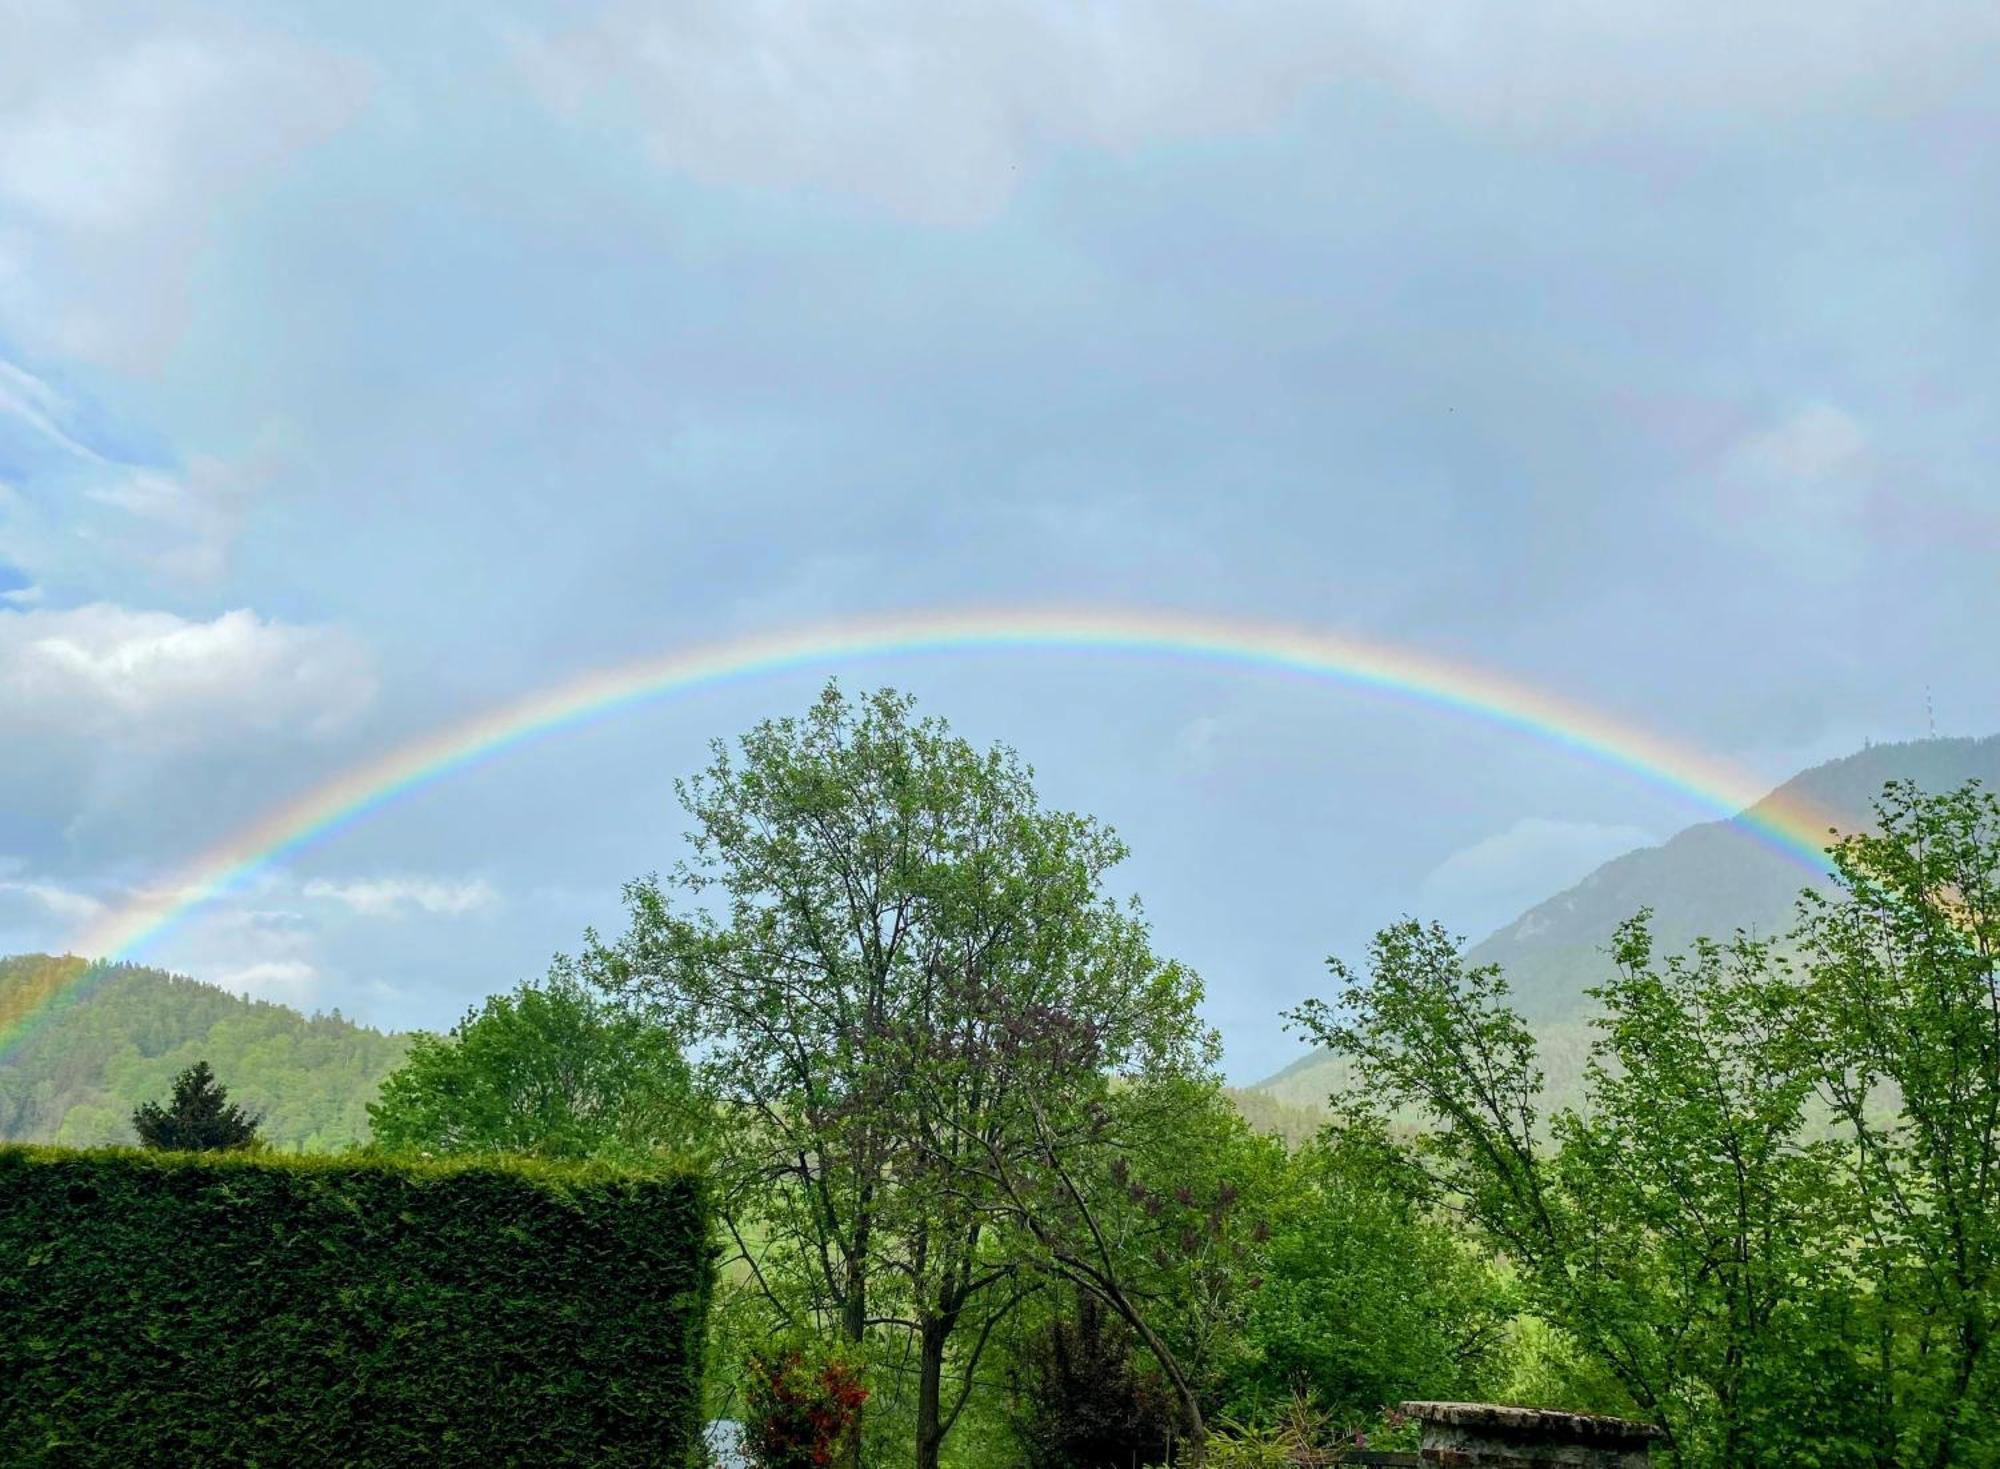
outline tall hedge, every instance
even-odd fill
[[[28,1465],[230,1464],[235,1465],[686,1465],[699,1436],[703,1334],[714,1271],[704,1191],[696,1178],[543,1167],[0,1147],[0,1463]]]

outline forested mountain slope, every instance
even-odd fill
[[[78,958],[28,955],[0,959],[0,1021],[32,1013],[36,1017],[23,1039],[0,1057],[0,1140],[56,1142],[81,1146],[134,1142],[129,1115],[139,1102],[165,1096],[176,1073],[196,1060],[208,1060],[235,1100],[263,1116],[262,1137],[281,1148],[337,1149],[367,1136],[367,1106],[384,1076],[400,1061],[408,1042],[332,1015],[307,1017],[283,1005],[238,997],[212,985],[140,966],[113,965],[79,989],[73,985],[89,966]],[[40,1001],[58,996],[45,1012]]]

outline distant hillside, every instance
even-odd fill
[[[114,966],[80,1003],[68,997],[71,982],[88,967],[82,959],[31,955],[0,959],[0,1019],[30,1012],[53,993],[56,1007],[19,1047],[0,1061],[0,1140],[53,1142],[81,1146],[134,1142],[129,1116],[139,1102],[163,1097],[179,1069],[206,1058],[237,1101],[265,1117],[261,1134],[276,1147],[333,1150],[366,1138],[366,1104],[406,1051],[407,1039],[358,1026],[336,1015],[308,1017],[281,1005],[238,997],[212,985],[138,966]]]
[[[1616,925],[1645,907],[1653,909],[1655,934],[1664,948],[1681,949],[1698,935],[1726,936],[1739,928],[1769,936],[1790,930],[1796,898],[1810,875],[1724,821],[1690,827],[1660,846],[1634,851],[1605,863],[1578,884],[1536,906],[1468,951],[1469,962],[1502,966],[1520,1009],[1543,1038],[1551,1089],[1560,1094],[1575,1082],[1590,1035],[1584,991],[1602,980],[1609,938]],[[2000,790],[2000,736],[1879,745],[1808,770],[1788,781],[1765,802],[1794,794],[1858,827],[1886,782],[1907,778],[1930,790],[1948,790],[1973,779]],[[1331,1057],[1314,1053],[1252,1088],[1294,1108],[1322,1105],[1336,1077]]]
[[[1315,1136],[1327,1119],[1319,1098],[1304,1105],[1295,1105],[1264,1089],[1231,1088],[1225,1088],[1226,1097],[1253,1131],[1283,1139],[1289,1146],[1298,1147]]]

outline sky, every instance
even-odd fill
[[[1956,1],[1678,4],[910,0],[155,6],[0,0],[0,951],[58,948],[234,830],[369,756],[587,671],[733,637],[926,608],[1079,606],[1254,617],[1407,646],[1553,692],[1776,781],[1867,741],[2000,731],[2000,9]],[[1235,1078],[1264,1075],[1301,1049],[1278,1018],[1381,925],[1417,912],[1477,938],[1616,854],[1714,814],[1667,790],[1487,721],[1240,669],[1105,655],[985,651],[827,664],[658,701],[432,784],[270,871],[132,954],[244,992],[392,1026],[441,1026],[620,919],[620,884],[681,857],[686,823],[672,792],[714,739],[805,706],[822,679],[907,688],[969,738],[1018,748],[1051,803],[1105,819],[1133,848],[1113,884],[1145,901],[1159,947],[1199,969]]]

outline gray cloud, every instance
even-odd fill
[[[185,6],[123,8],[26,0],[8,9],[8,45],[0,53],[0,310],[20,333],[48,351],[126,366],[158,364],[189,318],[190,274],[230,199],[305,146],[326,136],[354,115],[368,89],[368,73],[353,60]]]
[[[1940,0],[1893,10],[1863,0],[1807,5],[1794,0],[1705,0],[1668,8],[1545,0],[1501,8],[1466,0],[1415,7],[1386,0],[1234,7],[1189,0],[1143,5],[1015,0],[982,7],[826,0],[766,0],[718,9],[672,0],[607,0],[589,21],[548,32],[520,31],[516,45],[530,83],[561,115],[632,127],[658,163],[708,183],[831,190],[935,224],[971,224],[991,216],[1048,157],[1078,147],[1125,153],[1148,145],[1273,128],[1310,97],[1337,88],[1390,91],[1458,124],[1542,144],[1597,144],[1637,135],[1688,139],[1852,109],[1883,111],[1935,104],[1980,78],[2000,47],[2000,23],[1988,11]]]
[[[1780,777],[1803,761],[1920,730],[1927,683],[1947,728],[2000,728],[1987,631],[1998,617],[1992,309],[2000,294],[1994,17],[1974,6],[1445,4],[1107,5],[638,5],[497,12],[487,33],[365,7],[313,12],[319,35],[188,12],[124,22],[37,10],[0,114],[28,122],[0,167],[0,326],[15,373],[0,380],[0,592],[52,621],[0,620],[11,879],[102,899],[136,886],[363,756],[584,670],[750,630],[879,608],[979,602],[1159,605],[1339,628],[1503,673]],[[418,787],[147,950],[202,974],[309,965],[314,995],[392,1022],[437,1024],[618,916],[618,883],[680,853],[670,778],[700,765],[704,739],[801,706],[824,675],[907,685],[971,736],[1020,745],[1052,799],[1117,823],[1165,947],[1198,963],[1242,1074],[1285,1058],[1273,1016],[1386,918],[1425,908],[1472,929],[1621,842],[1705,815],[1698,803],[1529,736],[1347,688],[1197,662],[1069,651],[838,661],[662,700]],[[97,186],[62,163],[88,134],[120,160]],[[62,930],[36,897],[10,892],[9,930]],[[508,900],[449,912],[469,872]],[[430,906],[370,884],[440,883]]]

